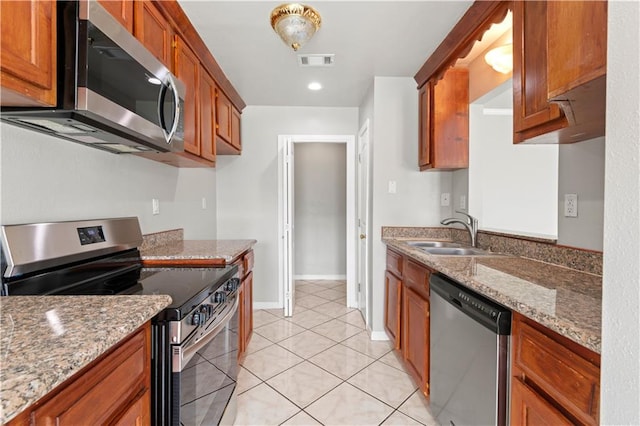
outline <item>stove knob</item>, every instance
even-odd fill
[[[193,314],[191,320],[191,324],[195,326],[199,326],[203,321],[202,314],[198,312],[197,312]]]
[[[225,301],[226,299],[226,294],[222,292],[218,292],[214,294],[214,302],[219,303],[221,303]]]
[[[237,289],[239,283],[237,278],[233,278],[226,282],[225,289],[228,291],[233,291]]]

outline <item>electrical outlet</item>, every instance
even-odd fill
[[[396,181],[389,181],[388,184],[388,193],[389,193],[393,194],[397,192],[397,186]]]
[[[205,197],[202,197],[201,203],[203,211],[204,210],[208,209],[207,208],[207,201]]]
[[[578,217],[578,194],[564,194],[564,217]]]
[[[459,205],[459,209],[464,210],[466,209],[466,195],[462,195],[460,196]]]
[[[448,193],[442,193],[441,196],[441,206],[445,207],[450,205],[450,194]]]
[[[153,200],[152,198],[152,214],[155,215],[159,215],[160,213],[159,204],[159,200],[154,198]]]

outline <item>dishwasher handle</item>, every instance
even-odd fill
[[[501,335],[510,335],[511,329],[511,311],[507,308],[479,294],[465,286],[441,274],[432,274],[430,278],[430,290],[437,294],[450,304],[496,334]]]

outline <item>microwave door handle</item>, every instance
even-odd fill
[[[158,114],[162,130],[165,138],[165,142],[169,144],[177,131],[179,118],[181,112],[179,94],[173,79],[170,75],[167,75],[167,79],[162,86],[159,94],[158,103]],[[175,108],[174,109],[174,117],[172,127],[168,133],[166,129],[166,122],[164,114],[164,99],[169,88],[171,89],[173,95]]]
[[[174,117],[172,127],[168,135],[165,135],[167,143],[171,143],[171,142],[177,131],[181,112],[180,101],[178,90],[176,85],[171,75],[168,75],[168,81],[173,93],[175,109],[174,110]]]

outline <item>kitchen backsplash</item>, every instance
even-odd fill
[[[496,252],[510,254],[557,265],[602,276],[602,252],[558,245],[554,241],[487,231],[478,231],[478,247]],[[469,244],[468,232],[463,229],[432,227],[382,227],[382,238],[426,238],[448,240]]]
[[[143,242],[140,248],[141,251],[148,250],[155,247],[161,246],[178,241],[184,240],[184,230],[181,228],[177,229],[147,234],[143,235]]]

